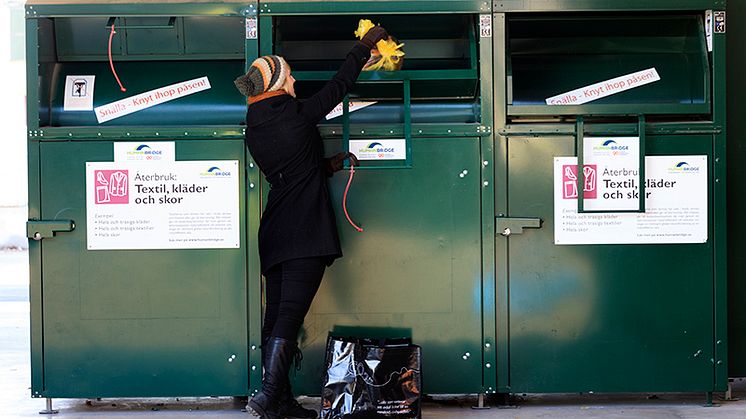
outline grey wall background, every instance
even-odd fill
[[[0,0],[0,175],[0,249],[9,248],[26,248],[25,223],[27,216],[27,184],[25,106],[24,17],[23,1],[13,0]]]

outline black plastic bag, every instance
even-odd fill
[[[326,368],[322,396],[321,419],[408,418],[421,418],[421,347],[412,344],[410,339],[392,339],[380,340],[331,337],[327,341],[325,363]]]

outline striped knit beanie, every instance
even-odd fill
[[[280,90],[284,84],[289,73],[289,67],[286,61],[281,56],[274,55],[260,57],[254,60],[246,74],[237,78],[234,83],[240,92],[245,96],[252,97],[266,92],[270,92]]]

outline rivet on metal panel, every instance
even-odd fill
[[[256,345],[252,345],[251,348],[251,350],[256,350],[257,348],[257,346]]]
[[[459,174],[460,179],[461,178],[464,178],[465,176],[465,175],[463,172]]]
[[[252,371],[255,371],[256,370],[256,366],[254,364],[251,368]]]
[[[395,132],[392,130],[390,130],[390,133],[392,134]]]
[[[187,136],[188,134],[188,132],[184,132],[184,135]]]
[[[254,164],[252,163],[250,163],[249,166],[250,168],[254,168]],[[252,349],[255,349],[255,346],[252,346]]]
[[[468,175],[468,170],[465,169],[461,172],[465,175]]]
[[[490,367],[491,369],[491,365],[490,363],[486,363],[485,366],[485,367],[489,369]]]
[[[722,340],[717,340],[716,343],[718,345],[722,344]]]
[[[718,360],[716,364],[718,365],[722,365],[723,363],[723,361],[722,360]]]
[[[99,136],[103,135],[99,132],[97,134],[97,136],[101,137]]]
[[[488,181],[484,181],[483,184],[485,187],[489,185],[489,182]]]
[[[71,137],[74,135],[72,133],[68,133],[68,136]]]
[[[490,348],[491,347],[491,343],[490,342],[486,342],[485,345],[486,348]]]
[[[509,228],[505,228],[501,233],[501,235],[506,236],[506,237],[511,235],[512,233],[511,229]]]
[[[702,350],[698,350],[698,351],[694,353],[694,357],[699,357],[702,352]]]
[[[217,135],[217,132],[215,131],[214,130],[213,135]]]
[[[130,133],[128,132],[125,134],[128,136],[130,136]]]
[[[448,129],[447,132],[450,133],[453,131],[450,129]]]
[[[718,163],[720,162],[720,158],[715,158],[715,162]]]
[[[37,241],[41,240],[42,238],[41,234],[39,232],[35,232],[33,236],[33,239]]]
[[[249,187],[253,189],[255,186],[255,184],[254,183],[250,183]]]
[[[490,163],[486,160],[484,161],[483,162],[483,166],[488,166],[489,164]]]
[[[361,134],[364,134],[366,132],[363,130],[361,130]]]
[[[715,179],[715,182],[718,183],[720,182],[720,179]]]
[[[226,360],[230,363],[234,362],[233,361],[233,358],[230,358],[230,357]]]
[[[422,130],[418,130],[418,133],[421,134],[424,132]]]
[[[332,130],[332,134],[336,134],[336,131],[334,130]]]
[[[462,358],[464,360],[468,360],[469,356],[468,358],[466,355],[463,355]]]
[[[715,362],[713,358],[710,358],[710,362],[714,364]]]

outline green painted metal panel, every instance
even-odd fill
[[[378,0],[374,1],[368,0],[324,0],[297,1],[289,0],[269,0],[260,2],[260,14],[271,15],[297,15],[382,13],[392,14],[397,13],[468,13],[491,12],[491,2],[487,0]]]
[[[669,245],[633,245],[557,246],[553,244],[554,227],[553,210],[553,157],[575,155],[575,137],[510,137],[506,142],[508,216],[541,217],[544,221],[543,228],[497,241],[507,241],[509,265],[505,284],[498,287],[508,293],[507,323],[509,340],[500,343],[509,360],[509,378],[499,386],[514,392],[716,391],[714,360],[716,341],[713,325],[716,320],[714,287],[715,283],[713,217],[709,223],[709,241],[704,244]],[[694,154],[708,155],[710,180],[713,175],[713,136],[650,136],[647,142],[646,155]],[[711,187],[709,213],[716,209]],[[681,260],[697,261],[693,263],[676,263]]]
[[[243,2],[210,2],[174,3],[149,3],[145,4],[136,2],[128,3],[84,4],[42,4],[26,5],[26,16],[32,18],[47,17],[80,16],[195,16],[207,15],[220,16],[240,16],[250,7],[254,0],[247,0]]]
[[[43,367],[43,397],[87,397],[248,395],[246,256],[246,234],[241,232],[241,249],[220,249],[101,251],[86,251],[85,161],[112,161],[114,145],[109,141],[42,142],[40,155],[41,219],[72,219],[76,224],[75,230],[42,241],[42,273],[43,341],[35,341],[31,352],[43,351],[43,365],[34,364],[34,377]],[[193,140],[176,142],[176,160],[235,159],[245,164],[243,141]],[[245,208],[240,208],[241,231],[246,231]],[[239,202],[243,203],[245,182],[241,178]]]
[[[728,214],[729,235],[728,240],[728,273],[729,357],[730,366],[728,374],[732,377],[746,377],[746,253],[742,239],[746,226],[743,215],[746,210],[746,132],[746,121],[741,110],[743,99],[746,95],[746,79],[742,76],[746,70],[746,28],[739,23],[746,21],[746,3],[739,1],[729,1],[727,11],[729,25],[727,29],[727,70],[728,116],[727,120],[728,138],[727,152]]]
[[[646,0],[626,0],[622,1],[612,0],[499,0],[493,2],[495,11],[504,12],[535,12],[556,11],[560,12],[577,11],[625,11],[630,10],[649,11],[672,10],[704,10],[725,7],[726,0],[660,0],[653,2]]]
[[[335,206],[344,255],[329,268],[301,332],[301,345],[305,358],[302,371],[295,377],[297,391],[303,394],[320,394],[323,371],[323,351],[328,333],[398,336],[408,336],[423,348],[423,372],[426,393],[480,393],[482,386],[482,300],[480,199],[482,195],[480,141],[476,138],[424,138],[412,140],[413,165],[412,169],[382,169],[357,172],[348,197],[348,209],[351,216],[365,231],[360,234],[347,224],[341,208],[342,194],[347,182],[346,172],[340,172],[331,179],[332,199]],[[326,140],[326,150],[329,155],[343,148],[341,140]]]

